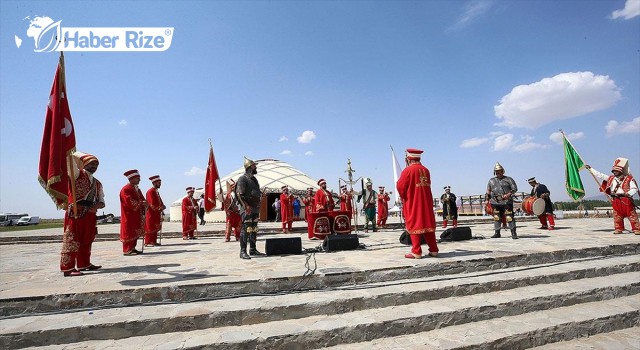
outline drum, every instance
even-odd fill
[[[492,216],[493,214],[493,209],[489,201],[485,203],[485,212],[488,214],[486,215]]]
[[[332,225],[332,232],[338,234],[351,233],[351,220],[349,211],[333,211],[328,213],[331,219]]]
[[[542,215],[545,211],[545,204],[544,199],[531,196],[526,197],[522,203],[522,207],[523,211],[529,215],[533,215],[537,216]]]

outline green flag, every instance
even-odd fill
[[[582,181],[580,176],[579,171],[584,168],[584,162],[568,140],[563,135],[565,156],[566,188],[568,195],[576,201],[584,197],[585,193]]]

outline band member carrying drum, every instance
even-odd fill
[[[527,180],[532,187],[530,196],[538,199],[533,203],[532,208],[533,214],[537,215],[541,224],[540,229],[554,230],[555,224],[553,212],[553,204],[550,198],[550,192],[546,186],[536,181],[535,176]],[[544,204],[542,207],[540,200],[542,200]]]

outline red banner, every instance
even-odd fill
[[[58,209],[65,209],[69,201],[70,186],[67,160],[75,150],[76,145],[75,132],[68,103],[65,79],[64,58],[61,54],[50,95],[46,113],[44,129],[39,162],[39,181],[45,190],[52,198]]]
[[[219,176],[215,159],[212,146],[211,145],[210,150],[208,165],[206,175],[204,190],[205,202],[204,206],[206,212],[210,212],[212,210],[216,207],[216,203],[215,182],[219,180]]]

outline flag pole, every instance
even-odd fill
[[[71,152],[66,155],[67,170],[67,174],[70,175],[69,179],[71,186],[71,193],[72,197],[70,201],[72,205],[74,217],[77,217],[76,194],[75,173],[75,167],[73,164],[73,158]],[[61,91],[64,87],[66,91],[66,80],[64,59],[63,50],[60,53],[59,63],[61,67],[60,81],[58,85],[58,96],[61,96]],[[69,98],[65,94],[64,98]]]
[[[569,143],[578,156],[584,161],[584,158],[579,154],[577,150],[569,140],[562,129],[559,129],[559,130],[563,136],[567,143]],[[601,187],[601,183],[595,175],[591,171],[590,167],[587,169],[589,173],[592,177],[596,183],[599,189]],[[613,204],[611,197],[605,192],[603,192],[609,201],[609,202]]]

